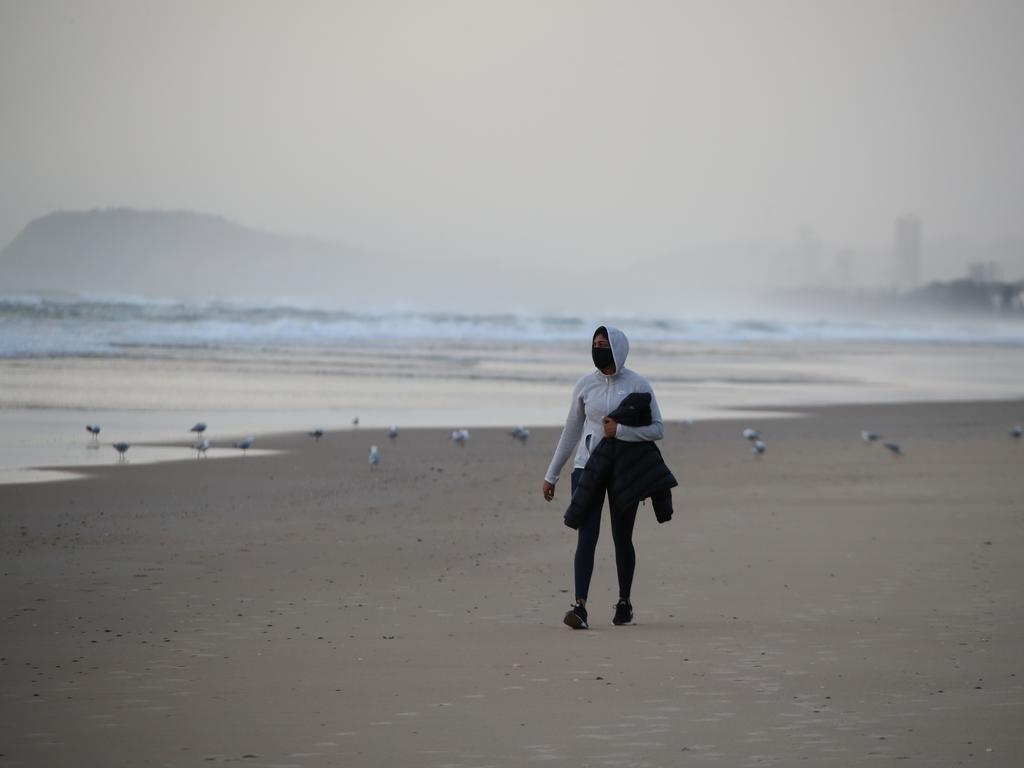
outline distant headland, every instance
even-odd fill
[[[217,216],[187,211],[160,211],[115,208],[98,210],[54,212],[31,221],[0,253],[0,292],[41,291],[196,298],[220,297],[261,298],[269,295],[348,299],[360,291],[358,262],[368,260],[370,254],[342,244],[309,238],[291,237],[250,228]]]

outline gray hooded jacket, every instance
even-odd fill
[[[628,339],[622,331],[611,326],[605,326],[617,372],[609,376],[596,369],[581,377],[574,386],[569,410],[564,428],[545,477],[546,482],[557,484],[563,465],[575,449],[574,468],[584,468],[591,452],[603,438],[603,418],[616,408],[625,396],[634,392],[647,392],[651,394],[652,421],[649,426],[633,427],[617,424],[616,438],[628,442],[659,441],[664,435],[662,417],[653,390],[645,378],[624,366],[629,349]]]

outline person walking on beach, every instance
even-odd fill
[[[657,441],[664,436],[662,417],[653,391],[647,379],[624,366],[629,349],[628,339],[622,331],[610,326],[599,326],[592,336],[592,359],[597,370],[582,376],[574,386],[566,422],[543,482],[542,490],[545,501],[552,502],[562,469],[570,454],[575,453],[570,489],[574,492],[591,453],[603,438],[615,438],[628,442]],[[621,506],[610,502],[610,516],[619,588],[619,596],[613,620],[616,625],[633,624],[633,612],[630,596],[636,560],[632,536],[638,505],[637,501]],[[574,629],[588,629],[587,600],[600,528],[601,505],[579,525],[574,562],[575,601],[564,617],[563,622]],[[626,396],[636,391],[651,394],[651,422],[648,426],[632,427],[617,423],[608,416]]]

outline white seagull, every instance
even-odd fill
[[[1019,439],[1024,434],[1024,430],[1021,425],[1015,425],[1011,430],[1010,434],[1012,438]]]
[[[904,455],[901,446],[897,443],[891,442],[887,442],[883,445],[893,454],[899,456]]]
[[[867,443],[875,442],[881,439],[881,435],[873,431],[863,430],[861,433],[862,440]]]
[[[761,436],[759,431],[751,428],[747,428],[743,430],[742,436],[749,441],[752,442],[759,440]]]
[[[194,432],[201,437],[207,428],[207,424],[203,422],[199,422],[189,429],[190,432]]]
[[[314,438],[317,443],[320,439],[325,434],[324,429],[318,427],[309,432],[308,435]]]
[[[398,437],[398,429],[397,425],[391,425],[388,430],[387,435],[389,439],[394,440]]]
[[[248,449],[252,447],[255,441],[254,437],[248,436],[233,444],[235,448],[241,449],[243,451],[243,455],[245,455]]]
[[[100,425],[96,424],[88,424],[85,428],[90,434],[93,441],[98,441],[98,436],[101,430]]]
[[[118,452],[119,456],[119,461],[125,461],[126,459],[125,453],[130,449],[130,444],[126,442],[118,442],[112,444],[112,447]]]
[[[451,440],[458,445],[464,447],[470,436],[469,430],[465,429],[452,431]]]
[[[193,446],[197,453],[197,459],[201,456],[205,458],[207,451],[210,447],[210,443],[208,439],[203,439],[197,443]]]
[[[378,447],[375,445],[370,448],[368,460],[371,469],[375,469],[379,465],[380,459],[380,455]]]
[[[516,426],[510,434],[514,438],[525,445],[529,437],[529,430],[522,426]]]
[[[752,450],[755,455],[759,455],[763,454],[766,450],[766,444],[762,441],[758,439],[753,442]]]

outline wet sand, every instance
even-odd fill
[[[205,421],[214,450],[230,445],[229,435],[257,435],[292,430],[347,429],[355,416],[365,428],[389,426],[451,428],[526,424],[555,426],[564,423],[570,392],[590,355],[575,342],[536,342],[508,343],[426,340],[322,347],[266,348],[205,348],[126,347],[116,356],[0,358],[0,484],[43,479],[28,468],[58,464],[90,467],[113,462],[112,442],[129,441],[134,462],[190,458],[191,425]],[[663,413],[676,420],[730,418],[743,408],[964,400],[1006,400],[1020,397],[1024,358],[1012,344],[930,344],[905,341],[763,341],[711,343],[652,341],[636,340],[628,362],[652,381]],[[102,449],[89,451],[84,425],[100,423]],[[158,453],[142,444],[156,442],[172,445]]]
[[[317,444],[303,434],[261,438],[260,446],[285,452],[231,459],[88,468],[85,480],[0,486],[0,638],[0,765],[117,766],[241,764],[252,766],[517,766],[537,762],[590,766],[762,765],[853,765],[901,760],[917,765],[1019,766],[1024,758],[1024,445],[1007,434],[1024,415],[1020,402],[830,407],[799,418],[671,424],[662,448],[681,481],[674,520],[659,527],[649,506],[641,508],[635,537],[639,562],[634,591],[638,625],[613,628],[610,621],[617,588],[606,523],[591,593],[592,630],[572,632],[560,620],[571,599],[573,532],[561,525],[567,487],[547,506],[538,489],[558,430],[536,428],[524,447],[500,430],[474,430],[468,446],[459,449],[441,429],[404,430],[394,445],[377,429],[330,434]],[[904,445],[902,458],[860,440],[861,429],[874,429]],[[758,459],[738,434],[745,425],[761,428],[769,449]],[[381,445],[382,464],[371,471],[365,456],[371,443]]]

